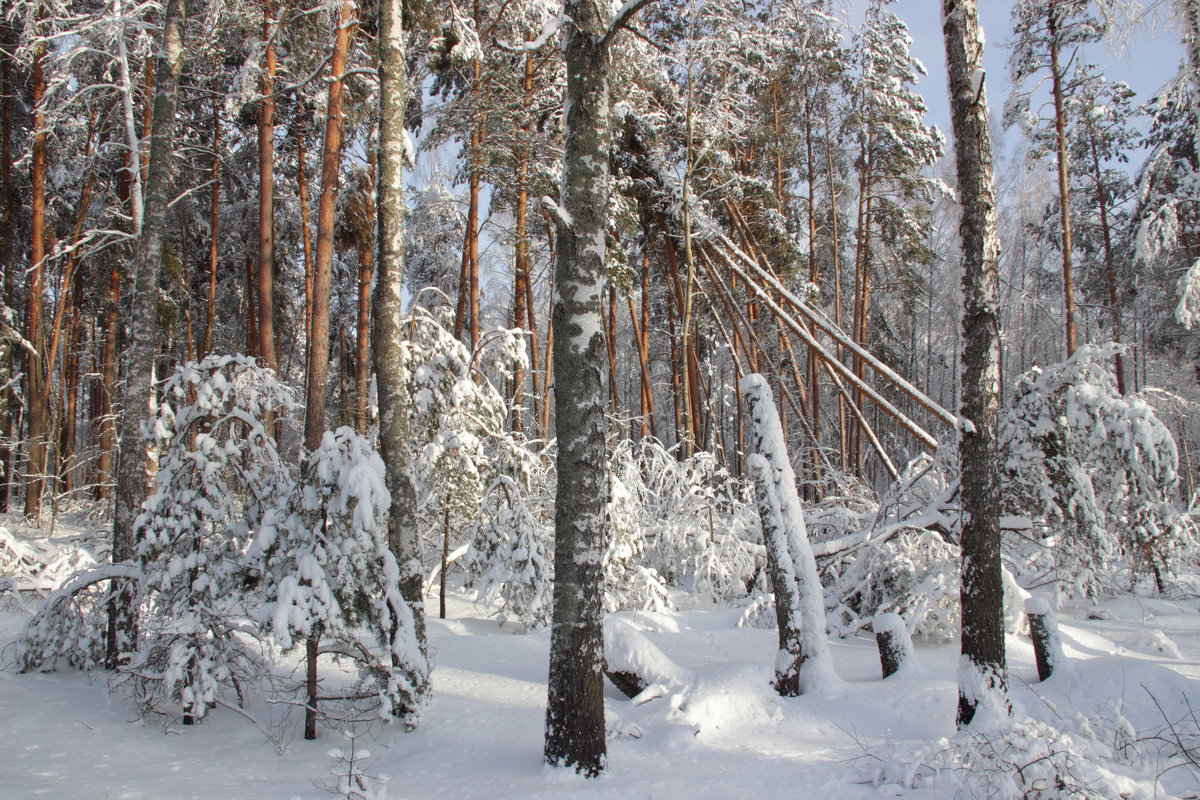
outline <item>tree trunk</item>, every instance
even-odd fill
[[[561,204],[565,213],[558,216],[557,301],[553,312],[555,413],[558,442],[555,526],[555,581],[544,755],[549,765],[568,766],[589,777],[599,774],[605,766],[606,750],[603,695],[602,564],[607,532],[606,511],[607,485],[603,381],[605,346],[601,322],[609,186],[609,103],[607,46],[603,39],[608,21],[591,0],[565,1],[564,50],[567,70],[565,137]]]
[[[212,146],[213,152],[210,173],[210,230],[206,319],[201,350],[202,357],[212,353],[216,314],[216,293],[219,257],[220,165],[220,112],[219,95],[215,93],[212,103]]]
[[[400,324],[403,310],[404,221],[404,116],[406,101],[405,33],[402,26],[402,0],[383,0],[379,6],[379,146],[377,188],[377,272],[373,297],[372,352],[377,380],[380,448],[385,467],[385,480],[391,499],[388,521],[388,544],[397,564],[399,591],[412,614],[422,662],[426,656],[426,636],[422,573],[419,552],[415,490],[408,476],[406,454],[410,438],[407,426],[407,391],[397,368],[403,357],[406,328]],[[428,668],[404,675],[418,700],[428,693]],[[419,654],[409,654],[410,659],[417,659]]]
[[[1001,576],[997,445],[1000,363],[999,288],[997,218],[987,104],[983,86],[974,87],[975,76],[982,74],[983,47],[975,0],[943,0],[943,24],[959,193],[962,209],[960,228],[964,267],[962,287],[964,298],[960,454],[962,474],[960,496],[963,504],[961,601],[962,627],[957,725],[968,725],[981,706],[1008,710],[1003,621],[1003,588]]]
[[[357,24],[355,0],[340,0],[336,19],[334,44],[332,54],[323,149],[315,260],[313,275],[313,311],[308,349],[304,448],[310,453],[319,447],[326,429],[327,385],[328,381],[331,277],[334,241],[336,205],[344,124],[343,108],[344,78],[349,51]],[[310,638],[307,649],[309,684],[315,685],[318,642]],[[315,701],[310,701],[305,715],[305,738],[311,740],[316,736],[316,714]],[[315,689],[310,688],[310,698],[315,694]]]
[[[759,498],[758,504],[765,537],[768,527],[775,527],[785,543],[777,557],[790,562],[790,570],[780,565],[781,575],[791,574],[796,593],[793,610],[804,633],[799,650],[799,661],[796,665],[796,692],[832,689],[838,680],[828,648],[822,586],[817,572],[815,559],[808,539],[794,475],[786,450],[783,430],[766,379],[757,373],[742,378],[741,389],[746,399],[750,418],[753,459],[747,458],[747,466],[755,477]],[[782,580],[775,587],[778,604],[780,592],[788,588]]]
[[[26,356],[27,445],[26,492],[24,510],[25,517],[36,524],[40,514],[47,462],[49,423],[48,386],[45,371],[46,354],[43,327],[43,307],[46,225],[46,145],[45,118],[41,105],[46,86],[43,70],[46,46],[39,44],[36,49],[32,70],[34,135],[31,162],[31,243],[26,314],[25,336],[35,352]]]
[[[186,9],[183,0],[169,0],[164,13],[162,44],[157,62],[157,89],[155,93],[149,167],[141,229],[135,264],[135,285],[126,378],[126,400],[121,422],[111,560],[115,563],[130,560],[135,556],[134,520],[140,508],[146,488],[147,447],[141,431],[142,416],[153,400],[154,360],[157,350],[158,277],[167,234],[167,213],[174,182],[173,151],[179,78],[184,59],[183,38]],[[134,647],[136,636],[136,608],[129,586],[110,604],[105,666],[116,669],[122,652]]]
[[[257,125],[259,180],[259,230],[257,283],[258,307],[258,355],[264,365],[278,372],[279,366],[275,343],[273,303],[274,279],[274,184],[273,177],[274,155],[274,116],[275,110],[274,87],[276,67],[274,0],[264,0],[263,38],[267,43],[260,83],[261,100],[258,108]]]
[[[20,205],[13,182],[11,164],[12,110],[11,52],[15,47],[14,34],[8,24],[0,24],[3,40],[0,50],[0,200],[3,204],[0,214],[0,267],[3,271],[3,302],[9,309],[13,307],[13,285],[16,269],[13,246],[15,209]],[[9,497],[12,484],[12,453],[9,443],[13,420],[12,409],[14,397],[11,387],[0,389],[0,514],[9,511]],[[0,375],[6,382],[12,375],[14,366],[11,343],[0,344]]]
[[[1074,354],[1077,346],[1075,314],[1069,182],[1065,116],[1065,101],[1062,84],[1062,74],[1059,60],[1058,21],[1056,14],[1057,0],[1050,0],[1048,14],[1048,33],[1051,61],[1052,95],[1054,101],[1057,168],[1061,233],[1062,270],[1064,301],[1066,354],[1068,358]]]

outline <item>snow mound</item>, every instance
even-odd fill
[[[656,646],[630,624],[611,616],[604,621],[604,648],[608,671],[633,673],[650,685],[659,684],[670,689],[685,687],[695,683],[695,673],[674,663]]]
[[[1182,656],[1180,650],[1173,640],[1160,630],[1154,629],[1145,629],[1127,637],[1123,644],[1126,648],[1140,652],[1176,660],[1180,660]]]

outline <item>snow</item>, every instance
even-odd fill
[[[955,644],[922,649],[922,674],[879,681],[874,644],[864,638],[834,642],[831,649],[855,691],[833,702],[810,697],[782,700],[767,686],[774,632],[734,627],[736,610],[704,606],[673,613],[616,615],[619,629],[651,645],[687,682],[637,706],[607,686],[605,700],[613,733],[606,776],[590,782],[542,768],[541,753],[548,634],[510,635],[480,616],[466,594],[451,596],[448,620],[429,620],[432,650],[437,654],[432,700],[421,727],[407,735],[396,729],[377,730],[360,746],[372,751],[362,770],[390,776],[393,797],[527,798],[576,797],[724,798],[811,795],[855,800],[908,791],[893,770],[889,781],[861,783],[861,766],[898,761],[903,750],[948,747],[953,733]],[[0,773],[0,796],[61,798],[122,797],[318,798],[328,796],[313,784],[329,780],[329,747],[344,743],[340,732],[326,731],[318,742],[289,741],[283,755],[243,718],[221,709],[191,728],[131,723],[133,708],[117,693],[107,697],[99,681],[74,673],[19,675],[0,671],[0,741],[5,742],[6,769]],[[1049,721],[1056,714],[1094,716],[1121,704],[1121,717],[1142,731],[1162,725],[1144,683],[1171,714],[1200,699],[1200,633],[1195,618],[1200,602],[1162,603],[1157,621],[1182,642],[1190,663],[1168,662],[1146,654],[1135,659],[1112,655],[1126,627],[1138,627],[1138,606],[1112,606],[1114,620],[1073,619],[1063,624],[1068,640],[1092,651],[1078,673],[1033,690],[1014,680],[1017,705]],[[1010,638],[1011,670],[1026,683],[1035,680],[1029,643]],[[1188,775],[1181,768],[1166,776],[1160,797],[1182,794]],[[16,633],[21,615],[0,616],[0,633],[6,641]],[[914,796],[951,799],[953,786],[925,788]],[[266,714],[260,701],[249,712]]]
[[[830,654],[849,690],[834,697],[781,698],[770,688],[776,631],[736,625],[743,607],[694,602],[676,592],[674,609],[610,613],[604,626],[608,667],[634,669],[655,684],[631,701],[606,682],[605,700],[609,737],[608,771],[592,782],[542,766],[549,633],[544,629],[517,636],[490,618],[495,608],[476,602],[473,592],[452,586],[446,619],[427,619],[433,668],[431,699],[413,733],[376,724],[323,727],[317,742],[303,742],[296,729],[297,715],[255,693],[244,712],[221,705],[192,727],[166,715],[139,723],[137,706],[120,687],[105,687],[105,674],[73,672],[18,674],[7,661],[0,671],[0,797],[246,799],[328,797],[321,785],[336,786],[353,746],[356,771],[393,797],[517,798],[717,798],[814,796],[853,800],[901,795],[938,799],[1014,796],[988,782],[1019,779],[1015,766],[1056,764],[1067,778],[1093,778],[1114,798],[1118,790],[1133,798],[1182,798],[1194,793],[1200,779],[1170,747],[1168,722],[1186,738],[1199,734],[1188,709],[1200,707],[1200,600],[1123,596],[1097,606],[1067,603],[1059,612],[1059,632],[1072,668],[1038,684],[1032,646],[1026,637],[1007,637],[1014,721],[995,720],[985,739],[973,729],[956,734],[953,721],[957,692],[958,642],[916,642],[919,667],[880,681],[877,650],[871,635],[829,640]],[[12,525],[10,539],[46,549],[52,541],[70,547],[96,538],[67,523],[50,538]],[[30,614],[21,610],[0,612],[0,653],[7,655]],[[331,694],[354,683],[353,668],[322,657],[323,689]],[[287,678],[299,665],[300,654],[274,655],[276,673]],[[904,623],[881,616],[876,630]],[[1044,598],[1031,598],[1030,609],[1051,607]],[[1030,779],[1044,774],[1028,766],[1021,774]]]

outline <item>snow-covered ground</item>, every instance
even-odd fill
[[[418,730],[366,729],[356,745],[372,752],[361,764],[367,774],[389,776],[388,798],[766,798],[805,797],[839,800],[901,795],[924,798],[1003,796],[1003,786],[1040,779],[1039,765],[1054,763],[1088,787],[1029,797],[1109,796],[1089,771],[1089,753],[1112,787],[1132,798],[1200,797],[1200,772],[1185,766],[1171,739],[1200,748],[1200,601],[1124,597],[1093,607],[1065,608],[1058,618],[1069,666],[1039,685],[1029,639],[1009,637],[1008,654],[1016,716],[1047,723],[1024,731],[1058,756],[1025,767],[1046,753],[1014,736],[955,737],[957,643],[916,642],[917,665],[882,681],[875,643],[866,637],[831,641],[833,659],[846,687],[830,697],[779,698],[769,686],[776,646],[776,631],[736,626],[742,609],[707,606],[662,613],[617,614],[675,665],[652,698],[636,705],[610,685],[605,689],[610,735],[607,773],[593,781],[544,767],[541,756],[549,637],[545,630],[523,635],[502,629],[461,590],[449,597],[447,620],[429,619],[434,694]],[[11,645],[29,615],[6,610],[0,623],[0,798],[217,798],[221,800],[330,797],[318,784],[331,784],[329,749],[346,744],[336,731],[324,730],[316,743],[299,739],[300,714],[292,714],[281,750],[242,716],[220,708],[195,727],[173,720],[141,722],[137,707],[99,673],[14,674]],[[960,784],[970,770],[997,773],[996,790],[962,789]],[[258,696],[246,711],[264,723],[281,713]],[[986,757],[989,747],[1013,756],[1012,766]]]

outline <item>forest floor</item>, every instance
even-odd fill
[[[372,751],[359,765],[370,776],[388,775],[387,798],[645,798],[653,800],[805,797],[838,800],[902,795],[917,798],[1002,797],[1044,784],[1046,797],[1190,798],[1200,796],[1200,600],[1122,596],[1095,606],[1067,606],[1058,613],[1069,666],[1039,685],[1028,638],[1009,636],[1008,653],[1016,727],[955,735],[957,642],[917,642],[915,667],[882,681],[874,640],[864,637],[830,641],[834,660],[845,685],[818,696],[780,699],[769,686],[777,641],[774,630],[737,626],[743,609],[684,605],[674,612],[617,614],[693,678],[688,685],[670,686],[658,697],[636,705],[607,683],[608,770],[596,780],[544,767],[541,757],[549,638],[546,630],[523,634],[505,630],[464,591],[448,596],[448,619],[438,619],[436,597],[428,605],[434,692],[418,729],[410,733],[377,726],[361,728],[356,747]],[[324,729],[316,743],[299,738],[300,719],[256,696],[246,710],[279,738],[278,746],[239,714],[218,708],[196,727],[165,718],[140,721],[136,705],[101,673],[15,674],[12,645],[29,615],[9,608],[0,613],[0,798],[253,799],[329,797],[331,748],[346,746],[339,731]]]

